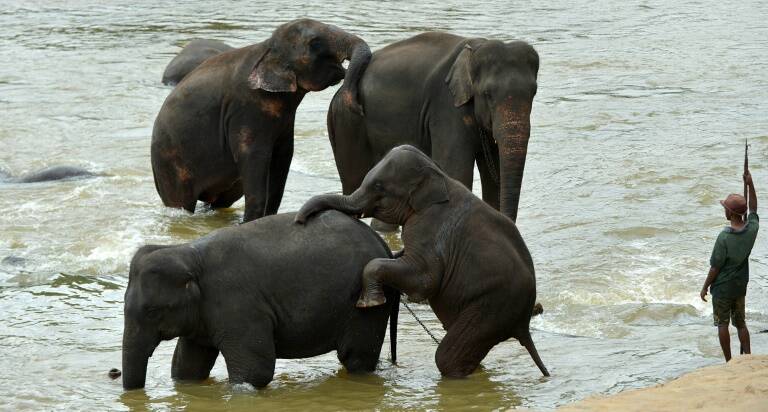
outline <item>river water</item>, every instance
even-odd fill
[[[55,164],[79,165],[104,174],[94,179],[32,184],[0,184],[0,287],[0,409],[73,410],[235,410],[260,408],[294,410],[503,409],[520,406],[544,410],[594,394],[607,394],[668,380],[697,367],[722,362],[709,305],[698,299],[714,238],[725,223],[717,200],[740,189],[744,138],[750,138],[752,168],[759,196],[768,188],[768,120],[766,116],[768,13],[760,0],[733,4],[653,1],[629,2],[591,1],[513,2],[495,0],[481,4],[444,0],[418,4],[373,1],[271,2],[177,1],[171,9],[153,1],[120,2],[3,0],[0,13],[0,168],[15,175]],[[181,243],[241,220],[243,201],[228,210],[191,215],[163,207],[154,189],[148,152],[153,120],[170,89],[159,84],[163,68],[184,43],[195,37],[214,38],[238,47],[261,41],[279,24],[302,15],[338,25],[365,38],[374,50],[429,29],[504,40],[523,39],[535,45],[541,57],[538,94],[533,105],[532,132],[518,222],[536,263],[539,296],[546,313],[532,322],[534,340],[553,377],[544,380],[523,348],[514,341],[500,344],[488,355],[480,371],[465,380],[442,380],[433,362],[434,344],[404,308],[400,316],[399,366],[390,366],[386,346],[378,372],[364,377],[347,376],[332,353],[307,360],[278,361],[274,383],[259,391],[229,386],[222,357],[218,360],[211,379],[201,384],[174,384],[169,373],[174,342],[163,342],[150,361],[146,391],[122,392],[120,380],[110,381],[105,372],[121,365],[122,303],[130,257],[142,243]],[[325,113],[334,89],[308,95],[297,113],[295,154],[281,211],[295,211],[310,195],[341,190],[325,128]],[[768,315],[768,242],[760,235],[753,252],[747,311],[754,351],[766,354]],[[441,336],[439,324],[426,306],[413,305],[428,326]],[[397,248],[398,238],[387,238]]]

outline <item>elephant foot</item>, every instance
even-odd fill
[[[371,228],[379,232],[385,233],[389,233],[396,232],[400,225],[387,223],[374,218],[371,222]]]
[[[363,292],[357,302],[355,307],[362,308],[366,308],[378,306],[382,305],[387,302],[387,300],[380,285],[371,285],[368,290]]]

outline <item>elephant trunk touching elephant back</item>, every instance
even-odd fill
[[[355,193],[348,196],[333,194],[316,195],[304,204],[297,216],[309,216],[320,211],[327,210],[337,210],[348,215],[359,216],[363,215],[363,211],[362,202],[354,199]],[[304,223],[304,220],[298,220],[299,223]]]
[[[496,109],[493,116],[493,135],[499,147],[500,193],[500,211],[505,215],[516,221],[527,151],[528,142],[530,137],[530,119],[531,107],[530,102],[516,102],[506,102]]]

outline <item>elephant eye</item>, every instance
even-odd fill
[[[321,39],[316,37],[312,39],[309,43],[309,48],[312,53],[319,53],[322,49],[323,47]]]
[[[383,191],[384,189],[383,184],[380,182],[375,182],[374,185],[374,189],[378,191]]]

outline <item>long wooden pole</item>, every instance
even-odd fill
[[[744,163],[744,172],[745,174],[748,170],[748,143],[746,138],[745,140],[745,144]],[[743,190],[744,192],[744,197],[748,205],[748,188],[746,182],[744,182]]]
[[[745,140],[744,166],[744,173],[748,172],[748,142],[746,138]],[[744,198],[749,208],[748,191],[748,186],[745,180],[743,186]],[[745,223],[749,213],[748,209],[744,216]],[[744,354],[743,345],[742,347],[740,343],[740,354]]]

